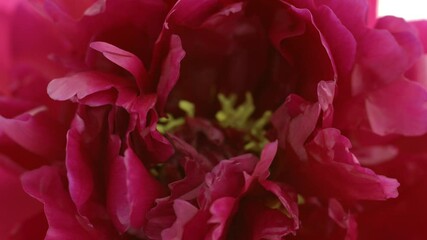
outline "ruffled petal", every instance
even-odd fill
[[[330,196],[343,199],[362,200],[383,200],[397,197],[398,193],[397,189],[399,185],[397,180],[378,175],[370,169],[361,166],[354,155],[349,150],[351,145],[348,139],[341,135],[337,129],[323,129],[317,133],[313,140],[305,146],[311,159],[303,168],[304,174],[300,180],[305,189],[300,189],[305,191],[310,190],[324,196]]]
[[[45,240],[63,239],[66,240],[80,239],[84,240],[99,239],[118,239],[118,237],[110,226],[98,222],[96,225],[91,223],[85,218],[78,214],[76,209],[67,191],[65,177],[62,170],[57,167],[50,167],[46,166],[39,169],[25,173],[22,177],[22,183],[26,192],[43,203],[45,214],[49,224],[49,228],[46,234]]]
[[[401,79],[390,84],[369,94],[365,102],[368,118],[373,132],[380,135],[395,134],[399,134],[407,136],[418,136],[427,133],[427,126],[425,123],[425,119],[427,119],[427,108],[425,104],[427,100],[427,89],[423,86],[416,82],[403,79]]]

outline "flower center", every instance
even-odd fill
[[[220,110],[215,115],[215,119],[209,121],[219,126],[224,129],[232,129],[241,133],[244,143],[244,150],[253,152],[260,153],[264,146],[269,142],[266,136],[266,131],[265,129],[270,120],[272,113],[271,111],[265,111],[259,119],[253,117],[256,108],[251,93],[245,93],[245,100],[239,105],[237,105],[237,94],[232,94],[228,96],[220,93],[218,96],[218,100],[220,104]],[[168,117],[160,118],[156,128],[161,134],[172,133],[186,123],[186,117],[194,118],[196,110],[194,104],[185,100],[180,100],[178,106],[184,112],[186,116],[177,118],[170,114],[167,114]]]

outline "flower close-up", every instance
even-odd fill
[[[427,20],[410,21],[394,16],[378,17],[376,0],[9,0],[0,4],[0,239],[10,240],[139,239],[155,240],[288,239],[352,240],[405,239],[426,239],[427,201],[427,116]]]

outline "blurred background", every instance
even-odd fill
[[[394,15],[397,16],[402,17],[408,20],[412,20],[427,19],[427,0],[378,0],[378,16]]]

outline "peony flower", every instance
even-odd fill
[[[393,16],[375,20],[376,1],[354,0],[268,0],[221,1],[217,0],[140,0],[36,1],[14,0],[0,6],[0,28],[5,37],[0,64],[0,160],[0,188],[5,216],[0,219],[0,235],[13,239],[336,239],[420,238],[424,229],[413,221],[423,216],[424,153],[422,146],[427,130],[425,122],[425,22],[409,23]],[[383,231],[382,226],[388,226],[391,230]]]
[[[424,71],[422,66],[426,56],[426,22],[422,21],[407,23],[402,19],[391,17],[384,17],[377,21],[376,28],[383,32],[385,28],[390,32],[387,38],[399,47],[392,51],[385,51],[377,56],[382,59],[392,57],[401,59],[401,66],[395,70],[399,72],[397,78],[387,84],[384,88],[374,93],[366,100],[370,102],[378,101],[384,115],[380,120],[386,126],[390,126],[387,131],[394,133],[383,136],[378,136],[379,133],[374,134],[370,131],[357,134],[354,130],[349,132],[359,144],[355,148],[355,152],[366,165],[378,172],[397,179],[400,183],[399,197],[383,204],[365,203],[358,218],[361,236],[365,239],[381,239],[398,238],[421,239],[426,233],[423,227],[419,226],[419,220],[424,218],[425,209],[421,204],[427,198],[423,186],[426,171],[424,150],[425,134],[423,114],[423,96],[426,92]],[[399,225],[399,230],[387,232],[381,229]],[[396,104],[391,106],[379,97],[386,98]],[[383,222],[381,226],[371,224],[379,219]],[[386,114],[393,114],[393,118],[400,123],[398,127],[393,119],[385,119],[392,116]]]

